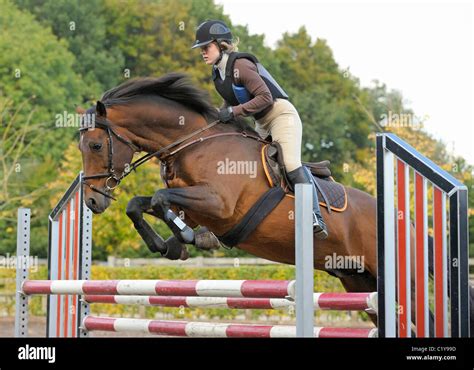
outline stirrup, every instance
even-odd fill
[[[317,239],[322,240],[326,239],[328,236],[328,234],[326,226],[322,220],[320,221],[315,213],[313,211],[313,232],[315,235]]]

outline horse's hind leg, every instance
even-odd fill
[[[377,291],[377,283],[376,278],[371,275],[367,272],[357,273],[349,275],[344,275],[338,276],[342,284],[347,292],[373,292]],[[377,325],[377,314],[367,312],[369,317],[376,327]]]
[[[338,276],[345,289],[349,292],[373,292],[377,291],[377,282],[375,278],[367,272],[362,273],[364,274],[357,274],[342,276]],[[416,313],[416,307],[413,294],[411,302],[411,316],[412,324],[416,325],[415,321]],[[432,312],[430,310],[429,315],[429,330],[430,336],[434,336],[434,317]],[[368,313],[371,320],[377,326],[377,315]],[[416,337],[415,331],[410,329],[411,333],[411,337]],[[412,281],[412,292],[414,292],[414,284]]]

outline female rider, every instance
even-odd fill
[[[293,188],[298,183],[308,183],[313,184],[313,230],[318,239],[327,239],[327,228],[321,215],[317,194],[312,175],[306,167],[302,166],[301,159],[302,125],[298,112],[288,99],[287,95],[253,54],[237,52],[237,43],[233,43],[232,33],[223,21],[215,20],[208,20],[199,25],[196,31],[196,39],[191,49],[200,48],[205,64],[213,65],[212,76],[217,91],[224,100],[224,105],[219,111],[219,120],[225,123],[229,122],[233,117],[244,116],[254,116],[256,125],[255,129],[263,139],[269,135],[280,144],[283,151],[283,159],[289,180]]]

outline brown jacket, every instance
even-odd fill
[[[253,62],[245,58],[240,58],[235,61],[234,68],[234,83],[237,85],[243,85],[253,97],[252,99],[245,103],[232,107],[234,116],[244,116],[253,115],[258,119],[262,117],[271,110],[273,103],[272,94],[258,72],[257,67]]]

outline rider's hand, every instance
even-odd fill
[[[230,105],[229,107],[223,108],[219,110],[218,114],[218,118],[221,122],[226,123],[227,123],[234,117],[232,108]]]

